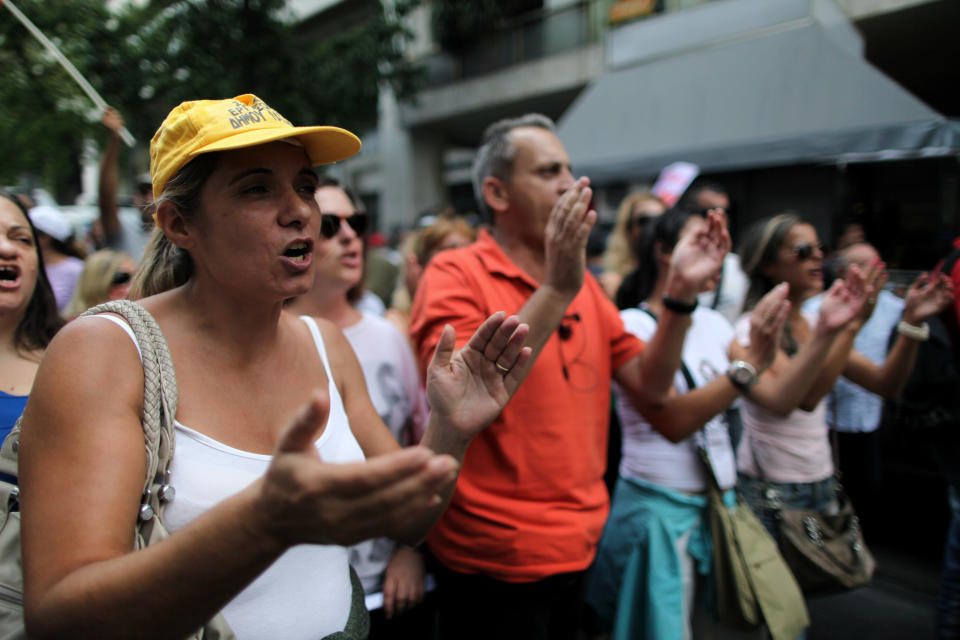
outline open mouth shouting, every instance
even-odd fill
[[[20,285],[20,268],[15,265],[0,265],[0,288],[14,288]]]
[[[305,242],[297,242],[284,251],[284,255],[295,262],[301,262],[305,261],[309,253],[309,248]]]
[[[307,268],[312,263],[313,243],[309,238],[292,242],[285,249],[282,255],[289,265],[299,270]]]

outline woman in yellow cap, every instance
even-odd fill
[[[150,144],[157,227],[133,286],[144,308],[157,320],[172,354],[179,391],[171,480],[177,491],[163,513],[170,537],[136,552],[131,533],[137,518],[145,472],[143,434],[139,424],[143,398],[143,375],[136,344],[110,316],[83,317],[70,323],[50,346],[26,410],[20,448],[26,625],[31,638],[187,637],[220,610],[238,638],[362,638],[363,616],[343,546],[381,534],[415,545],[441,513],[454,489],[459,462],[473,436],[492,420],[519,385],[531,351],[522,347],[528,327],[498,312],[479,329],[465,349],[453,354],[453,329],[444,334],[427,377],[432,414],[421,446],[401,450],[371,405],[356,358],[336,326],[283,312],[283,301],[307,292],[313,283],[312,259],[321,219],[314,195],[318,178],[312,166],[349,157],[360,149],[358,138],[336,127],[295,127],[253,95],[230,100],[183,102],[169,114]]]

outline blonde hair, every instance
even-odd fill
[[[472,241],[476,240],[476,231],[463,217],[453,214],[445,214],[440,216],[430,225],[421,230],[415,237],[412,250],[421,266],[425,267],[431,258],[435,255],[446,238],[454,234],[460,234]]]
[[[71,299],[64,311],[64,316],[68,318],[77,317],[88,309],[101,303],[108,301],[113,277],[123,262],[133,262],[132,257],[125,253],[109,249],[102,249],[91,254],[86,258]]]
[[[476,240],[476,231],[463,217],[453,213],[443,213],[438,215],[435,221],[431,224],[405,240],[401,247],[401,255],[412,254],[416,256],[418,264],[423,268],[438,251],[446,238],[454,234],[461,234],[472,242]],[[406,284],[406,274],[407,266],[405,261],[401,267],[401,272],[397,280],[397,284],[391,296],[391,307],[409,313],[412,303],[413,292],[408,291]]]
[[[764,274],[764,267],[775,264],[779,251],[791,229],[799,224],[809,224],[794,211],[787,211],[766,219],[758,220],[746,231],[738,251],[743,269],[749,280],[749,284],[743,307],[744,313],[752,310],[763,296],[778,283]],[[781,341],[781,349],[791,357],[797,353],[799,347],[788,319],[785,325]]]
[[[133,280],[129,297],[135,299],[151,296],[177,287],[187,282],[193,273],[193,260],[187,251],[173,244],[159,227],[155,227]],[[199,212],[200,191],[218,164],[219,154],[214,152],[199,155],[184,166],[167,182],[155,203],[157,210],[166,204],[176,207],[180,214],[188,220],[196,218]]]
[[[603,257],[604,269],[609,272],[613,272],[625,277],[637,267],[637,261],[635,257],[635,248],[630,246],[630,241],[627,229],[634,210],[637,205],[644,202],[654,202],[662,206],[666,210],[666,205],[662,200],[648,191],[640,191],[629,194],[622,200],[618,210],[616,223],[609,236],[606,250]]]

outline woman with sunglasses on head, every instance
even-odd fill
[[[73,319],[90,308],[107,301],[127,298],[136,266],[132,258],[128,254],[110,249],[102,249],[88,256],[85,261],[72,297],[63,314],[66,319]]]
[[[624,277],[633,272],[638,264],[637,248],[645,230],[653,220],[668,208],[663,201],[648,191],[640,191],[629,195],[621,202],[614,227],[607,240],[607,247],[603,257],[604,272],[597,278],[609,298],[614,299]]]
[[[56,332],[62,327],[63,321],[58,314],[55,298],[45,272],[37,232],[20,200],[4,192],[0,192],[0,332],[0,443],[2,443],[22,413],[32,387],[43,353]]]
[[[759,376],[747,370],[742,377],[746,395],[742,408],[744,435],[738,450],[739,486],[744,498],[776,539],[778,532],[777,518],[778,504],[821,510],[834,500],[834,470],[823,399],[840,375],[878,395],[890,398],[901,391],[915,360],[918,340],[923,338],[924,320],[940,312],[953,298],[952,286],[946,278],[920,278],[908,289],[899,335],[883,364],[878,366],[852,348],[855,335],[870,316],[885,278],[884,264],[877,261],[862,271],[852,266],[845,280],[837,279],[825,293],[817,317],[802,312],[802,302],[823,290],[823,254],[815,228],[794,213],[785,213],[756,223],[746,234],[739,254],[750,284],[744,307],[748,312],[766,292],[781,283],[789,285],[790,310],[780,348],[772,365]],[[732,358],[743,358],[751,342],[745,315],[736,323],[737,340],[731,347]]]
[[[170,537],[135,551],[133,534],[145,480],[144,434],[141,425],[144,376],[135,340],[117,315],[81,317],[68,324],[48,349],[26,410],[19,449],[26,628],[30,638],[187,638],[220,611],[238,638],[362,638],[366,625],[362,591],[349,566],[345,545],[384,535],[415,545],[438,517],[452,494],[461,459],[472,438],[496,416],[520,382],[530,351],[521,347],[528,328],[499,312],[484,323],[465,348],[453,354],[454,331],[446,329],[427,377],[432,413],[421,446],[402,449],[383,424],[368,397],[362,373],[346,340],[333,324],[284,312],[284,301],[310,292],[314,278],[313,258],[320,233],[316,166],[355,155],[361,144],[353,134],[335,127],[296,127],[254,95],[182,103],[169,114],[151,142],[151,171],[157,198],[157,226],[131,293],[156,320],[171,352],[177,380],[176,441],[169,481],[177,490],[161,511]]]
[[[364,270],[364,233],[367,227],[367,214],[358,211],[354,200],[334,179],[323,177],[315,194],[322,219],[316,255],[314,284],[311,290],[288,305],[290,311],[327,320],[342,331],[357,357],[373,406],[395,439],[403,445],[416,444],[426,425],[427,409],[414,356],[407,339],[390,321],[371,313],[358,310],[354,303],[361,287]],[[382,593],[383,605],[371,611],[371,638],[426,637],[431,630],[423,609],[414,609],[425,595],[425,569],[422,553],[382,536],[350,547],[350,564],[357,572],[367,595]]]
[[[696,577],[710,574],[710,537],[707,494],[711,480],[700,458],[700,448],[707,450],[722,490],[732,493],[737,475],[725,411],[742,393],[729,376],[730,366],[728,347],[733,338],[733,329],[721,313],[699,306],[691,311],[692,322],[684,340],[681,371],[677,373],[673,393],[665,405],[636,408],[617,385],[614,389],[623,440],[619,475],[608,518],[589,579],[586,599],[596,617],[597,631],[616,640],[632,638],[686,638],[720,634],[720,629],[707,609],[704,587],[713,581]],[[674,207],[650,222],[638,244],[638,268],[625,279],[615,298],[626,328],[645,341],[653,337],[669,299],[663,300],[676,244],[708,223],[699,212]],[[750,320],[752,346],[743,359],[761,371],[772,361],[788,309],[785,287],[778,287],[763,298]],[[719,276],[719,270],[699,284],[701,292],[713,289]]]

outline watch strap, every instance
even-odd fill
[[[675,313],[682,314],[691,314],[696,309],[698,302],[696,299],[691,303],[684,302],[668,296],[664,295],[661,299],[663,306],[667,309]]]

